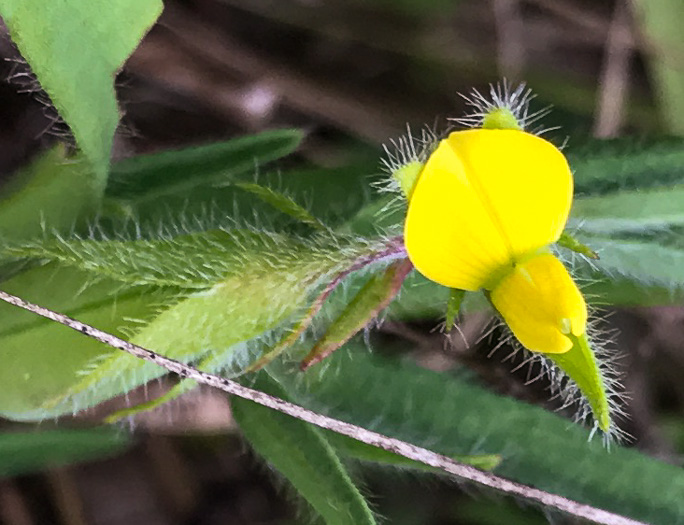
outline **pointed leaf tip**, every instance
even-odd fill
[[[609,393],[603,377],[600,365],[585,333],[578,337],[570,335],[573,345],[568,352],[560,354],[550,354],[546,356],[556,364],[570,379],[576,383],[581,393],[588,403],[592,411],[594,419],[599,429],[605,433],[610,431],[612,424],[612,416],[609,401]]]
[[[372,276],[332,324],[300,365],[302,371],[317,363],[345,344],[350,339],[377,316],[391,301],[395,297],[402,285],[406,277],[413,267],[408,259],[403,259],[392,264],[383,272]]]

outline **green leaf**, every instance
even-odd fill
[[[596,303],[599,308],[606,306],[631,307],[640,306],[679,305],[684,299],[684,290],[667,285],[650,283],[648,285],[634,278],[615,276],[608,277],[602,272],[589,273],[588,282],[582,289],[584,294]]]
[[[236,183],[235,186],[243,190],[255,195],[263,201],[278,210],[316,229],[325,229],[325,225],[319,220],[312,215],[304,208],[298,204],[291,198],[268,187],[253,183]]]
[[[589,279],[587,290],[604,302],[629,305],[664,304],[676,303],[684,298],[684,248],[669,246],[656,238],[636,240],[585,235],[581,239],[599,252],[600,260],[584,265],[583,274]]]
[[[69,126],[79,146],[90,163],[97,177],[95,182],[103,191],[107,174],[113,137],[119,118],[114,89],[114,77],[145,34],[159,16],[163,7],[161,0],[124,0],[113,2],[102,0],[63,0],[47,3],[42,0],[4,0],[0,5],[0,14],[8,27],[12,38],[56,108]]]
[[[684,225],[684,210],[682,206],[684,199],[684,185],[676,185],[666,188],[615,192],[607,195],[595,196],[576,199],[573,205],[572,216],[577,220],[579,231],[583,233],[609,235],[617,233],[627,233],[631,232],[640,233],[656,230],[666,230],[671,227]]]
[[[273,259],[275,254],[283,251],[283,243],[292,242],[291,250],[297,248],[295,241],[275,234],[264,234],[242,230],[213,230],[205,232],[161,239],[128,241],[85,239],[64,239],[60,237],[48,240],[6,246],[1,253],[11,257],[39,259],[53,261],[90,272],[100,277],[110,278],[132,285],[172,286],[198,290],[206,290],[231,274],[239,273],[249,266],[251,258]]]
[[[107,187],[107,197],[127,201],[139,205],[152,202],[162,197],[174,194],[181,194],[187,197],[188,192],[200,186],[212,186],[219,182],[225,182],[236,176],[248,174],[252,177],[256,170],[267,163],[292,153],[299,146],[304,134],[298,130],[278,130],[236,138],[228,141],[164,152],[136,156],[113,164]]]
[[[27,332],[14,333],[3,338],[7,375],[13,374],[10,385],[19,385],[1,392],[0,406],[4,415],[17,419],[37,419],[83,409],[120,394],[166,373],[165,369],[123,353],[88,341],[74,332],[57,332],[49,324]],[[239,345],[276,327],[293,313],[306,297],[306,290],[276,279],[264,279],[262,275],[251,275],[255,280],[247,286],[241,277],[230,277],[206,292],[186,298],[167,308],[139,329],[132,342],[185,362],[200,359],[209,353],[215,352],[224,356],[223,366],[227,366],[245,350]],[[114,330],[109,319],[113,305],[106,301],[101,308],[78,315],[79,319],[104,329]],[[135,305],[120,299],[116,301],[117,313],[136,318]],[[159,300],[138,291],[130,300],[156,302],[155,310],[159,310]],[[13,362],[20,350],[27,347],[36,349],[19,356],[20,362]],[[52,369],[54,375],[45,383],[37,382]],[[63,349],[69,343],[75,347],[68,352]],[[24,377],[18,375],[20,370],[27,370]]]
[[[598,249],[601,257],[599,262],[594,264],[609,276],[620,277],[630,277],[642,283],[645,287],[651,284],[660,284],[672,287],[682,287],[684,283],[684,249],[675,248],[655,242],[587,236],[587,240]]]
[[[122,452],[132,443],[129,434],[108,428],[77,430],[15,431],[0,433],[0,476],[11,476],[24,475],[58,466],[110,456]]]
[[[328,328],[325,333],[316,343],[312,349],[302,362],[301,367],[305,369],[322,360],[344,344],[373,320],[389,304],[399,291],[407,275],[414,268],[408,259],[403,259],[392,264],[384,272],[373,274]]]
[[[318,429],[299,420],[249,401],[233,396],[231,400],[232,413],[246,438],[254,449],[279,471],[322,518],[327,525],[370,525],[376,523],[372,513],[333,449]],[[255,377],[254,388],[272,395],[286,399],[287,395],[275,381],[262,372]]]
[[[245,348],[244,343],[273,329],[286,320],[298,309],[307,297],[307,288],[296,286],[276,274],[268,278],[262,274],[245,272],[243,276],[232,276],[209,290],[181,300],[163,311],[136,333],[131,342],[184,362],[196,361],[212,353],[223,355],[223,367],[228,367],[238,359],[244,359]],[[65,411],[73,404],[83,408],[105,400],[165,374],[166,370],[156,365],[117,351],[82,372],[80,380],[51,401],[47,407]]]
[[[224,264],[224,255],[203,259],[206,290],[183,290],[166,287],[160,289],[175,292],[175,297],[158,304],[156,317],[143,323],[130,341],[184,362],[204,360],[205,365],[217,369],[239,369],[245,366],[249,348],[270,340],[270,334],[302,309],[320,283],[351,265],[357,260],[384,248],[384,243],[376,244],[338,237],[318,236],[306,242],[265,233],[251,232],[250,236],[273,248],[259,253],[244,252],[246,244],[240,244],[240,262],[225,272],[211,271],[213,264]],[[85,408],[124,392],[166,373],[164,369],[121,352],[115,351],[104,355],[80,371],[80,378],[51,398],[45,399],[43,407],[51,414]],[[145,241],[128,241],[128,258],[135,263],[143,261],[153,266],[167,258],[165,253],[158,254],[160,261],[153,261],[155,256]],[[103,268],[113,267],[121,258],[115,250],[108,255],[105,266],[95,260],[89,268],[95,278]],[[207,232],[194,237],[211,236],[215,239],[216,232]],[[81,245],[68,244],[75,252]],[[164,268],[159,275],[165,275],[168,269]],[[140,284],[150,284],[145,280]]]
[[[101,195],[93,183],[92,172],[83,160],[78,158],[66,159],[64,147],[59,146],[43,154],[28,166],[15,175],[8,185],[3,187],[0,203],[0,239],[6,241],[31,239],[40,236],[46,228],[55,231],[69,231],[93,214],[99,207]]]
[[[620,190],[641,189],[668,186],[684,182],[684,140],[680,138],[660,138],[642,139],[631,137],[607,140],[592,140],[576,146],[571,144],[568,148],[567,156],[574,173],[576,196],[582,196],[602,194]]]
[[[635,450],[616,447],[608,451],[599,440],[589,440],[587,430],[541,408],[501,396],[473,384],[462,377],[428,371],[408,362],[400,363],[371,356],[363,345],[349,344],[349,354],[340,351],[330,358],[328,367],[312,369],[305,374],[270,370],[292,398],[314,410],[351,423],[423,446],[448,456],[479,453],[501,454],[503,459],[496,471],[501,476],[585,503],[650,523],[666,525],[680,522],[684,512],[684,472],[679,468],[642,455]]]
[[[64,406],[59,410],[48,410],[43,406],[46,400],[62,395],[75,383],[82,379],[78,374],[96,359],[114,352],[111,348],[72,330],[3,302],[0,306],[0,384],[0,414],[5,417],[20,420],[39,420],[65,413],[70,413],[79,407],[72,405]],[[124,336],[123,330],[127,324],[126,318],[148,319],[158,310],[158,305],[177,294],[177,290],[124,290],[119,283],[103,279],[93,283],[91,276],[84,272],[51,264],[26,271],[3,283],[3,290],[44,306],[66,314],[120,336]]]

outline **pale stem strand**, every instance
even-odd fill
[[[289,402],[241,385],[237,382],[204,372],[131,343],[67,316],[29,302],[0,290],[0,299],[71,328],[87,336],[139,358],[159,365],[183,378],[191,379],[278,411],[325,429],[335,432],[444,471],[460,479],[481,485],[582,518],[604,525],[647,525],[641,522],[499,477],[491,473],[481,471],[471,466],[459,463],[447,457],[417,446],[341,421],[324,416]]]

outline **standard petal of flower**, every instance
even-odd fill
[[[478,190],[471,182],[471,174],[467,173],[459,155],[453,149],[448,141],[443,140],[428,160],[415,186],[409,205],[405,227],[405,244],[412,263],[426,277],[445,286],[467,290],[478,290],[497,268],[507,264],[510,258],[509,251],[499,230],[493,222],[490,210],[483,205]]]
[[[514,258],[522,256],[558,240],[566,224],[572,201],[573,191],[573,181],[571,171],[563,154],[551,143],[535,135],[515,130],[470,130],[450,134],[448,143],[458,154],[474,187],[476,187],[480,198],[507,242]]]
[[[436,282],[454,288],[476,290],[496,279],[507,265],[557,240],[567,220],[572,197],[572,177],[564,157],[553,145],[540,138],[521,131],[477,129],[453,133],[443,141],[429,159],[419,178],[410,201],[405,228],[406,247],[412,261],[419,271]]]
[[[562,263],[549,252],[534,257],[517,265],[491,292],[490,299],[521,344],[531,351],[546,353],[563,353],[571,349],[573,344],[569,335],[580,336],[585,333],[587,320],[587,311],[584,299]]]

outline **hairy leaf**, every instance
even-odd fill
[[[250,265],[250,258],[261,258],[263,264],[277,264],[276,258],[279,251],[282,255],[287,238],[273,234],[263,234],[242,230],[228,231],[217,230],[160,239],[127,241],[99,239],[64,239],[59,237],[49,240],[8,246],[2,251],[6,256],[30,258],[54,261],[90,272],[98,276],[110,278],[132,285],[176,286],[193,290],[206,290],[229,275],[239,273]],[[291,245],[285,249],[292,251],[297,249],[296,241],[290,240]]]
[[[317,229],[325,229],[323,223],[312,215],[304,208],[298,204],[291,198],[268,187],[253,183],[235,183],[237,187],[253,194],[276,209],[304,223]]]
[[[588,440],[588,431],[546,410],[495,394],[458,376],[434,373],[409,363],[400,363],[370,356],[366,348],[350,343],[350,355],[339,351],[329,361],[328,366],[310,370],[304,376],[271,366],[271,371],[291,396],[312,409],[342,420],[423,446],[446,455],[490,453],[502,455],[497,474],[547,491],[654,524],[680,524],[684,511],[684,473],[679,468],[642,455],[634,450],[619,447],[608,451],[599,440]]]
[[[224,367],[242,368],[247,365],[247,349],[270,340],[260,340],[304,308],[315,288],[331,276],[385,248],[385,244],[324,236],[304,243],[295,239],[276,238],[270,234],[253,232],[249,235],[268,243],[276,239],[270,248],[259,253],[242,254],[243,258],[226,272],[205,272],[206,288],[202,290],[187,290],[166,286],[161,290],[174,290],[177,297],[158,304],[156,317],[143,321],[131,341],[183,362],[205,360],[213,371]],[[45,413],[59,413],[87,407],[129,390],[165,373],[163,369],[120,352],[109,352],[81,369],[79,378],[44,402]],[[129,256],[133,261],[146,260],[151,261],[155,256],[144,241],[128,241]],[[103,259],[107,264],[92,260],[88,269],[95,276],[121,259],[115,250]],[[134,279],[135,272],[131,270],[131,278],[125,285],[144,284],[147,290],[151,281],[143,277],[137,284]],[[224,262],[223,256],[203,260],[206,267]],[[166,255],[162,252],[155,264],[165,264]],[[69,249],[75,252],[81,245],[69,243]],[[159,275],[167,275],[169,268],[164,267]],[[217,232],[206,232],[205,236],[215,236]],[[105,271],[104,276],[111,277],[112,273]]]
[[[383,272],[371,276],[361,289],[351,300],[340,314],[327,329],[324,335],[318,340],[301,365],[304,369],[322,360],[344,344],[373,320],[390,302],[397,294],[407,275],[414,268],[407,258],[396,262],[391,265]]]
[[[604,194],[616,191],[670,186],[684,182],[684,140],[676,137],[643,139],[630,137],[607,140],[592,140],[576,146],[572,144],[567,148],[567,156],[574,173],[576,196]]]
[[[0,414],[5,417],[21,420],[39,420],[74,410],[74,406],[66,405],[57,410],[48,410],[43,407],[46,400],[61,396],[75,383],[81,379],[78,373],[86,368],[93,360],[112,353],[114,349],[69,329],[2,302],[0,310]],[[104,279],[93,282],[92,277],[84,272],[52,264],[28,270],[3,283],[3,290],[99,327],[120,336],[125,336],[122,331],[127,324],[126,318],[148,319],[158,310],[158,305],[176,295],[178,290],[159,289],[154,291],[138,289],[134,292],[122,288],[120,283]]]
[[[578,270],[586,279],[586,289],[601,304],[645,305],[678,303],[684,298],[684,246],[670,245],[655,238],[608,238],[599,236],[585,235],[582,239],[599,253],[600,258],[597,262],[578,264]]]
[[[259,454],[282,474],[321,517],[327,525],[370,525],[376,523],[372,513],[333,449],[319,429],[292,417],[237,397],[231,397],[231,405],[233,414],[245,437]],[[264,372],[257,374],[253,387],[261,391],[286,399],[287,395],[279,385]]]
[[[41,0],[4,0],[0,5],[0,12],[14,41],[58,111],[69,126],[78,144],[97,175],[98,186],[103,190],[108,169],[113,136],[120,119],[114,91],[114,77],[145,34],[160,14],[163,6],[161,0],[125,0],[114,2],[103,0],[61,0],[57,2],[45,2]]]
[[[577,199],[573,206],[573,217],[577,219],[579,231],[583,233],[608,235],[633,232],[640,233],[661,230],[666,230],[671,227],[684,225],[684,211],[681,206],[684,199],[684,184],[665,188],[642,190],[622,191],[600,196],[585,197]]]

